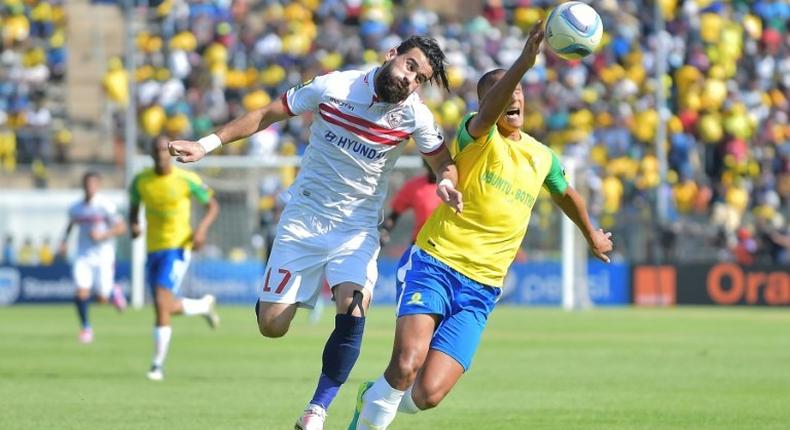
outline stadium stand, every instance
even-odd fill
[[[787,215],[790,211],[790,128],[788,124],[790,75],[788,28],[790,6],[781,0],[686,1],[662,0],[666,24],[662,39],[668,46],[668,73],[661,84],[668,88],[668,189],[660,189],[655,144],[657,119],[653,73],[659,36],[653,27],[653,3],[642,0],[592,2],[603,18],[606,31],[603,50],[581,62],[566,62],[548,54],[523,79],[530,104],[525,130],[558,152],[587,161],[580,175],[590,196],[592,212],[603,227],[614,229],[620,251],[639,261],[730,259],[737,257],[759,261],[787,261],[789,236]],[[434,87],[422,93],[449,137],[464,112],[475,109],[474,83],[484,71],[511,61],[518,53],[525,30],[545,15],[555,2],[538,0],[467,2],[409,2],[376,0],[280,1],[165,0],[147,9],[147,23],[136,39],[139,124],[144,138],[164,133],[174,138],[197,138],[242,112],[266,104],[294,84],[326,71],[380,63],[377,53],[413,33],[436,36],[449,55],[452,94],[443,94]],[[225,153],[260,155],[301,153],[307,141],[308,117],[257,134],[244,143],[224,148]],[[547,234],[558,220],[547,199],[541,199],[535,214],[529,249],[557,249],[555,234]],[[119,107],[125,103],[123,60],[108,59],[103,85],[107,99]],[[659,226],[655,209],[659,193],[670,194],[669,222]],[[3,16],[16,17],[6,5]]]
[[[102,131],[103,96],[95,83],[101,79],[108,56],[122,53],[123,18],[115,5],[95,5],[86,0],[61,1],[24,0],[8,0],[0,4],[0,22],[2,26],[2,50],[0,74],[0,184],[4,188],[48,187],[63,188],[77,186],[86,167],[112,173],[112,148],[102,143],[107,140]],[[123,177],[107,174],[108,185],[120,185]]]
[[[6,176],[16,171],[18,164],[32,165],[36,185],[44,185],[46,181],[44,165],[52,159],[55,152],[61,153],[53,145],[60,147],[61,139],[51,139],[63,129],[62,92],[66,63],[65,34],[65,15],[62,4],[58,2],[36,2],[6,1],[0,7],[0,18],[2,22],[2,51],[0,73],[0,167]]]
[[[584,177],[591,193],[593,210],[603,226],[614,229],[626,253],[647,259],[688,258],[715,258],[750,249],[743,241],[757,239],[756,257],[777,260],[783,252],[775,252],[787,238],[786,213],[790,212],[790,130],[787,123],[790,60],[786,41],[790,6],[780,1],[712,1],[680,2],[662,1],[666,20],[669,73],[663,84],[669,89],[668,139],[669,143],[670,222],[662,227],[635,230],[634,225],[656,225],[655,204],[659,190],[658,164],[654,147],[658,114],[654,97],[656,81],[650,77],[656,58],[652,49],[658,42],[649,1],[595,1],[607,29],[603,51],[583,62],[568,63],[550,55],[525,76],[525,87],[531,102],[525,129],[559,152],[589,160]],[[429,34],[440,39],[450,58],[451,96],[430,90],[423,93],[449,137],[464,111],[475,109],[474,84],[483,71],[509,62],[517,55],[525,29],[544,16],[553,1],[487,1],[480,15],[470,19],[441,15],[423,6],[403,10],[391,1],[199,2],[166,1],[154,10],[147,30],[138,37],[141,123],[147,134],[166,133],[174,137],[198,137],[245,110],[262,106],[302,79],[339,68],[378,63],[377,50],[394,45],[409,33]],[[263,131],[244,144],[228,147],[227,152],[263,155],[305,148],[307,124],[294,120],[282,129]],[[535,226],[548,227],[556,221],[547,199],[541,201]],[[648,243],[643,252],[633,253],[636,243]],[[539,242],[553,239],[537,235]],[[677,240],[681,235],[695,240]]]

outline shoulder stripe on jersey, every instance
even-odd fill
[[[374,143],[389,145],[396,145],[400,143],[400,141],[390,140],[392,139],[377,136],[352,126],[326,114],[324,112],[320,112],[321,117],[327,122],[343,128],[352,133],[358,137]]]
[[[355,125],[344,119],[336,116],[324,110],[320,110],[319,113],[322,119],[329,123],[333,124],[340,127],[353,134],[357,137],[373,143],[393,146],[398,144],[403,141],[399,138],[391,136],[375,134],[365,129]]]
[[[404,131],[385,128],[375,123],[359,117],[345,113],[337,109],[326,103],[321,103],[319,106],[320,109],[346,120],[354,124],[367,128],[370,133],[381,134],[398,138],[401,140],[408,138],[410,134]]]
[[[287,92],[282,94],[281,99],[284,108],[289,116],[293,117],[295,115],[291,110],[288,104],[287,97]]]
[[[87,216],[78,216],[73,219],[74,222],[79,223],[95,223],[103,221],[105,218],[104,216],[96,215],[92,215]]]

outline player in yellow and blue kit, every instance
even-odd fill
[[[584,234],[594,254],[605,262],[610,261],[605,254],[613,249],[610,234],[592,228],[583,200],[568,184],[559,161],[552,151],[520,130],[523,123],[524,100],[519,83],[524,73],[533,65],[544,36],[539,22],[532,31],[521,55],[509,70],[496,70],[486,73],[479,82],[480,111],[466,116],[460,125],[457,139],[450,150],[459,171],[459,190],[465,195],[463,213],[455,213],[448,207],[439,207],[422,228],[405,266],[405,286],[397,305],[397,320],[393,353],[388,367],[378,380],[361,384],[357,409],[348,429],[386,429],[398,411],[413,413],[437,406],[470,366],[488,318],[501,294],[503,281],[526,232],[533,206],[541,187],[546,188],[563,212],[572,219]]]
[[[163,137],[155,140],[152,149],[154,167],[144,170],[135,176],[130,191],[130,225],[133,238],[139,236],[142,230],[139,221],[140,204],[145,205],[147,258],[146,263],[147,279],[155,301],[156,323],[154,331],[155,349],[152,366],[147,375],[150,380],[162,380],[164,363],[172,332],[170,321],[172,314],[203,315],[213,329],[220,322],[215,310],[215,298],[208,294],[199,299],[177,298],[178,289],[189,264],[191,249],[199,249],[205,242],[208,229],[218,215],[219,207],[211,189],[206,186],[196,174],[173,166],[168,148],[168,140]],[[192,197],[207,208],[205,213],[193,233],[190,223]]]

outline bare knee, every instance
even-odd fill
[[[397,389],[406,389],[413,383],[419,370],[422,366],[425,354],[414,350],[408,350],[397,351],[394,353],[386,372],[387,380]]]
[[[277,338],[282,337],[288,332],[288,327],[269,326],[264,324],[259,323],[259,330],[261,334],[265,337],[270,338]]]
[[[349,314],[353,316],[360,317],[364,316],[367,312],[370,303],[371,295],[370,291],[365,289],[361,286],[350,282],[344,282],[337,285],[332,288],[333,294],[333,299],[336,304],[336,309],[338,314]]]
[[[416,406],[421,410],[426,410],[431,409],[437,407],[444,397],[444,394],[432,393],[421,397],[413,396],[414,401]]]
[[[287,305],[259,302],[256,305],[256,312],[259,331],[264,337],[271,338],[276,338],[283,337],[289,330],[290,323],[294,316],[296,311],[296,305]]]
[[[260,332],[264,337],[271,338],[277,338],[282,337],[288,332],[289,328],[289,324],[280,322],[275,319],[268,319],[263,316],[258,320],[258,327]]]
[[[432,386],[428,383],[423,382],[419,384],[415,384],[412,394],[412,398],[419,409],[424,410],[435,408],[446,396],[447,392],[438,386]]]

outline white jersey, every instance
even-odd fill
[[[420,152],[429,156],[442,149],[443,137],[439,128],[435,125],[431,111],[424,105],[418,95],[412,94],[403,102],[395,104],[379,102],[373,86],[377,68],[367,73],[360,71],[335,72],[320,76],[292,88],[281,97],[287,113],[296,116],[310,111],[314,114],[309,144],[302,159],[300,172],[290,190],[292,197],[288,207],[298,207],[347,227],[376,227],[388,189],[388,178],[403,147],[410,137],[414,139]]]
[[[113,261],[115,254],[115,242],[112,238],[96,243],[90,237],[91,231],[106,232],[122,220],[115,205],[108,200],[96,195],[88,202],[82,200],[72,206],[69,210],[70,222],[76,224],[79,228],[77,254],[78,258],[96,258],[102,261]]]

